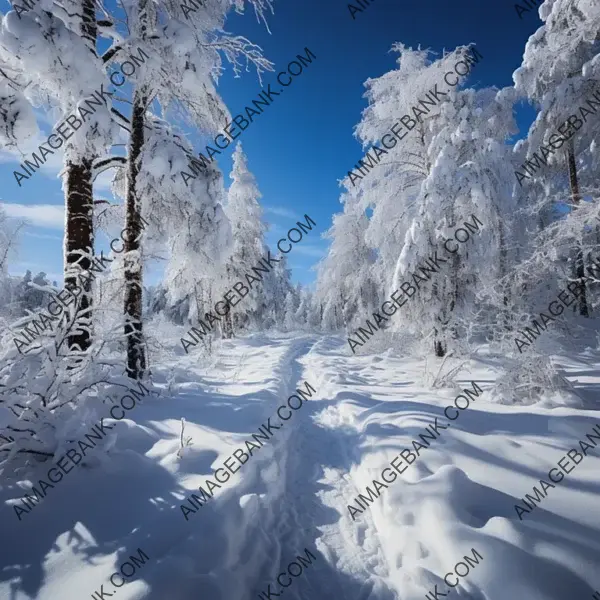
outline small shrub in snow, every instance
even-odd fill
[[[434,376],[435,367],[431,373],[428,369],[428,362],[426,357],[425,366],[425,372],[424,377],[426,385],[434,389],[453,387],[459,387],[455,380],[455,379],[458,374],[463,368],[468,361],[463,361],[451,367],[451,363],[446,364],[449,358],[453,356],[452,351],[444,357],[444,358],[441,362],[436,374]],[[448,369],[444,372],[443,372],[444,368]]]
[[[542,399],[542,395],[551,392],[572,391],[572,386],[555,367],[552,361],[548,356],[532,353],[516,359],[508,358],[504,372],[499,375],[491,392],[492,399],[503,404],[533,404]]]

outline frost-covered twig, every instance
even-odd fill
[[[188,447],[193,445],[192,437],[187,437],[184,441],[185,418],[182,417],[181,420],[180,446],[179,450],[176,457],[181,458],[183,453],[184,448]]]

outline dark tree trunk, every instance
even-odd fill
[[[449,304],[447,313],[443,307],[436,319],[445,329],[450,321],[450,317],[456,301],[456,296],[455,292],[456,286],[457,272],[450,270],[451,283],[451,290],[449,294]],[[447,345],[445,339],[444,331],[440,330],[434,323],[434,353],[436,357],[445,357],[447,350]],[[446,285],[434,281],[432,284],[432,296],[436,299],[441,298],[443,306],[444,298],[444,293]],[[429,241],[430,247],[435,247],[435,241],[430,236]],[[451,262],[451,267],[454,267],[455,262]],[[446,221],[448,224],[448,216]]]
[[[437,329],[435,329],[434,350],[436,358],[437,357],[444,357],[446,353],[446,348],[445,343],[441,341],[438,337],[439,333]]]
[[[233,319],[231,311],[232,307],[228,304],[228,310],[223,318],[222,331],[222,337],[225,339],[229,339],[234,336],[233,329]],[[233,276],[232,273],[232,269],[230,265],[227,265],[226,272],[227,280],[231,281]]]
[[[124,262],[125,289],[124,308],[125,323],[124,330],[127,342],[127,375],[133,379],[142,379],[146,371],[146,355],[143,336],[142,321],[142,285],[143,279],[140,237],[142,232],[141,217],[141,206],[137,191],[137,179],[139,171],[139,164],[144,143],[144,123],[145,107],[147,99],[143,93],[136,91],[134,95],[128,155],[128,179],[126,203],[126,219],[125,226],[126,232],[125,253],[135,252],[134,256],[126,254]]]
[[[504,288],[502,298],[501,323],[505,332],[511,331],[510,303],[512,299],[512,290],[509,286],[509,281],[507,280],[508,270],[508,250],[506,246],[506,238],[504,221],[498,213],[498,220],[499,242],[500,249],[499,264],[499,278],[503,283]],[[509,300],[508,292],[511,292],[511,297]]]
[[[589,313],[586,294],[584,260],[581,244],[578,241],[576,245],[575,270],[575,277],[579,282],[581,293],[579,297],[579,311],[581,316],[589,317]],[[571,191],[571,195],[573,206],[575,207],[580,204],[581,198],[579,187],[577,173],[577,168],[572,140],[567,150],[569,176]]]
[[[82,0],[81,6],[82,12],[81,16],[80,31],[82,36],[85,40],[89,49],[96,55],[96,46],[98,30],[95,11],[96,11],[96,5],[94,0]]]
[[[85,351],[90,347],[92,339],[92,318],[90,310],[92,306],[92,286],[90,277],[84,277],[83,282],[76,275],[89,273],[94,246],[93,203],[93,178],[92,165],[95,157],[90,156],[76,161],[67,158],[64,175],[66,204],[65,217],[64,281],[66,289],[78,286],[83,290],[74,306],[74,317],[73,334],[68,336],[67,343],[71,350]],[[81,36],[85,39],[89,51],[96,57],[97,26],[95,12],[96,8],[95,0],[81,0],[79,28]],[[88,311],[84,316],[79,315],[84,311]]]
[[[346,302],[343,296],[343,293],[340,292],[340,298],[341,302],[340,309],[342,324],[346,331],[348,331],[348,324],[346,314]],[[336,325],[337,323],[337,314],[336,316]]]
[[[146,351],[143,333],[142,315],[143,285],[143,266],[140,240],[142,231],[141,216],[141,204],[138,187],[138,177],[144,140],[145,113],[151,89],[145,84],[140,87],[136,87],[133,96],[128,154],[128,165],[125,227],[126,231],[124,270],[125,280],[124,314],[125,320],[124,331],[127,342],[127,374],[130,378],[139,380],[145,376],[147,367]],[[142,40],[146,40],[149,17],[147,0],[138,0],[138,21],[134,31]]]
[[[89,273],[94,244],[93,216],[92,173],[92,160],[86,159],[77,164],[67,160],[65,180],[66,208],[66,231],[64,277],[65,288],[70,289],[78,287],[82,290],[74,306],[74,317],[73,334],[67,337],[69,349],[77,351],[85,351],[91,346],[91,337],[92,320],[90,312],[80,317],[81,312],[91,309],[92,299],[91,278],[85,277],[81,281],[76,275]]]

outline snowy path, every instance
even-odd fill
[[[302,355],[298,355],[291,368],[291,392],[308,380],[318,391],[295,413],[291,431],[280,459],[284,476],[281,489],[276,502],[263,507],[264,512],[278,511],[271,537],[277,537],[279,561],[273,564],[272,558],[261,574],[262,582],[274,582],[278,574],[286,571],[287,564],[307,548],[312,551],[316,548],[326,559],[325,565],[321,559],[286,591],[286,597],[294,600],[309,597],[366,600],[378,585],[372,581],[373,571],[377,572],[382,559],[376,538],[364,546],[358,535],[346,529],[340,529],[340,518],[344,519],[345,505],[344,498],[357,493],[348,474],[353,462],[352,449],[357,440],[355,435],[332,435],[332,431],[318,423],[319,414],[337,404],[338,399],[327,399],[321,392],[326,376],[319,364],[320,354],[332,342],[320,339]],[[382,595],[379,590],[376,596],[382,599],[393,598],[392,594]],[[271,587],[274,592],[279,592],[281,587],[275,584]],[[260,585],[259,590],[265,590],[267,585]],[[339,348],[339,339],[332,344]]]
[[[211,598],[250,598],[265,590],[298,554],[304,555],[304,548],[323,553],[309,570],[286,591],[286,597],[293,600],[307,597],[367,599],[372,591],[371,569],[374,565],[371,549],[362,550],[355,540],[339,534],[338,527],[344,496],[348,491],[357,492],[346,480],[352,461],[348,453],[351,446],[351,440],[337,440],[331,431],[315,423],[313,417],[336,401],[323,399],[319,391],[321,373],[309,367],[323,343],[314,337],[291,341],[276,366],[272,364],[274,379],[280,382],[275,395],[276,403],[271,404],[265,415],[271,414],[299,387],[303,389],[305,380],[316,388],[317,392],[297,410],[273,440],[272,446],[265,445],[252,461],[252,469],[244,470],[244,481],[231,490],[230,494],[222,493],[214,518],[226,522],[230,549],[227,562],[214,552],[215,536],[208,532],[214,556],[198,555],[197,547],[208,531],[191,533],[185,543],[177,545],[176,556],[171,557],[169,568],[189,561],[189,555],[196,553],[196,566],[174,577],[179,580],[194,573],[200,588]],[[201,513],[202,524],[193,527],[212,527],[213,517]],[[334,508],[320,497],[331,493],[338,499]],[[196,568],[212,572],[205,577],[199,577]],[[160,593],[154,585],[152,597],[160,597]],[[231,572],[239,573],[239,577],[230,577]],[[275,592],[280,586],[273,585],[271,591]],[[378,598],[394,598],[389,594]]]
[[[456,389],[432,390],[422,385],[423,361],[393,356],[348,356],[344,341],[336,337],[303,336],[290,339],[259,335],[224,343],[210,369],[200,369],[193,353],[156,370],[156,381],[171,374],[181,383],[172,400],[153,399],[137,409],[136,422],[121,422],[116,448],[103,469],[78,469],[20,523],[5,503],[0,513],[4,536],[13,542],[0,550],[0,598],[14,600],[89,597],[139,546],[151,559],[118,593],[119,600],[246,600],[284,597],[291,600],[414,600],[449,594],[451,598],[552,600],[587,599],[600,587],[600,505],[600,444],[546,494],[537,507],[520,522],[514,508],[557,463],[599,420],[597,411],[568,408],[514,407],[487,402],[485,390],[495,376],[492,360],[474,361],[462,372]],[[306,381],[317,390],[205,505],[185,521],[179,506],[277,410]],[[381,478],[381,472],[435,420],[448,426],[413,463],[353,518],[346,507]],[[442,411],[474,379],[484,391],[451,424]],[[318,558],[284,590],[275,580],[306,548]],[[583,391],[598,391],[598,368],[571,361],[567,370]],[[451,590],[443,577],[474,548],[483,557]],[[193,445],[178,459],[180,419],[184,415]],[[18,495],[9,487],[3,491],[5,501]]]

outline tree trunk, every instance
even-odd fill
[[[126,232],[124,269],[125,281],[125,291],[124,308],[125,322],[124,331],[127,341],[127,375],[133,379],[142,379],[146,370],[146,355],[143,336],[142,323],[142,285],[143,277],[140,238],[142,230],[141,221],[141,205],[138,198],[137,189],[137,178],[139,171],[139,163],[144,142],[144,121],[146,98],[144,94],[135,90],[131,122],[131,130],[128,153],[128,178],[126,204],[126,219],[125,226]]]
[[[66,205],[65,216],[64,273],[64,284],[67,289],[79,286],[82,290],[74,306],[74,315],[73,334],[67,337],[68,348],[75,351],[85,351],[90,347],[92,339],[92,317],[90,312],[80,317],[79,314],[92,308],[92,292],[91,279],[87,277],[82,281],[76,276],[81,273],[89,272],[94,245],[92,164],[95,157],[91,156],[74,162],[67,157],[64,177]],[[96,56],[97,27],[94,0],[81,0],[81,10],[79,26],[79,33],[86,42],[88,49]]]
[[[439,332],[437,328],[434,328],[434,352],[436,357],[444,357],[446,353],[446,348],[445,344],[439,337]]]
[[[456,286],[457,272],[454,268],[456,263],[452,260],[451,264],[450,277],[451,281],[450,283],[451,289],[449,295],[448,310],[444,310],[445,294],[444,295],[447,285],[447,279],[443,279],[440,283],[434,281],[432,284],[432,295],[439,303],[441,307],[436,319],[445,329],[449,323],[456,300]],[[446,337],[443,332],[446,330],[441,330],[434,323],[434,352],[436,357],[442,357],[446,355],[447,349]],[[435,248],[435,241],[430,234],[429,241],[430,247]],[[445,223],[448,223],[448,216]],[[456,258],[456,253],[452,258]]]
[[[96,5],[94,0],[82,0],[81,6],[82,10],[80,26],[80,34],[85,41],[89,49],[96,55],[96,47],[98,30],[95,11],[96,11]]]
[[[510,303],[512,302],[512,289],[507,279],[509,262],[508,257],[508,250],[506,246],[506,238],[504,221],[498,213],[499,244],[500,248],[499,265],[499,278],[503,283],[503,288],[501,318],[502,325],[505,332],[509,332],[511,329]],[[509,299],[508,293],[511,293],[511,298]]]
[[[229,305],[226,313],[223,319],[222,328],[221,326],[222,334],[223,339],[231,339],[233,336],[233,320],[231,312],[232,307]],[[233,277],[232,272],[232,267],[228,264],[226,268],[226,275],[227,281],[231,281]],[[243,250],[242,252],[242,259],[243,257]]]
[[[343,296],[343,292],[340,292],[340,297],[341,303],[340,308],[342,324],[346,331],[348,331],[348,325],[346,313],[346,302]],[[337,323],[337,314],[336,316],[336,325]]]
[[[79,164],[67,160],[65,180],[66,208],[66,225],[64,277],[65,288],[70,289],[78,287],[82,290],[74,306],[73,334],[67,337],[69,349],[76,351],[85,351],[91,346],[92,320],[90,312],[80,317],[81,312],[91,309],[92,299],[91,278],[84,277],[83,282],[76,276],[80,274],[89,273],[94,244],[93,218],[92,163],[91,159],[84,159]]]
[[[579,299],[579,311],[581,316],[589,317],[586,293],[584,262],[583,253],[581,243],[577,242],[576,247],[575,270],[575,278],[579,281],[581,292]],[[578,182],[577,171],[577,167],[575,158],[573,142],[571,141],[567,150],[569,176],[571,191],[571,197],[574,208],[580,203],[581,199]]]

